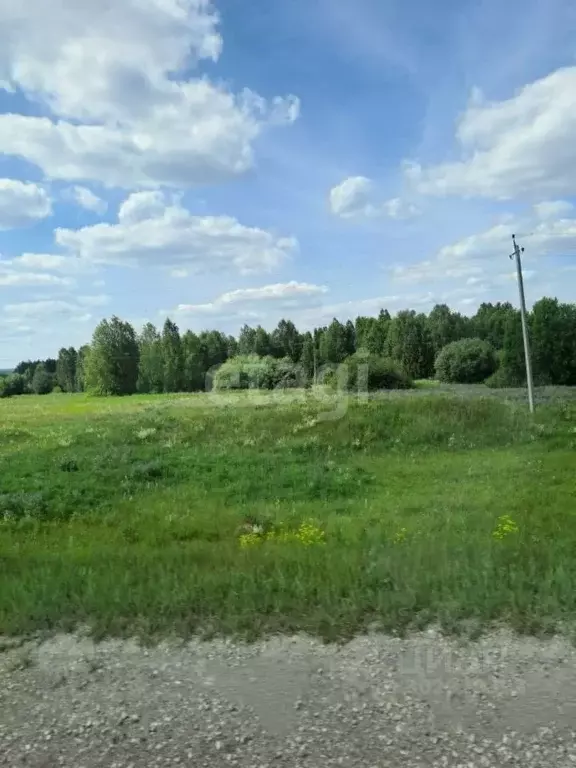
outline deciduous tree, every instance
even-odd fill
[[[168,318],[167,318],[164,324],[162,334],[163,380],[163,391],[167,393],[181,391],[183,387],[183,361],[182,346],[178,326]]]
[[[138,338],[139,352],[139,364],[138,391],[144,393],[161,393],[164,389],[164,350],[160,334],[156,328],[152,323],[146,323],[143,328]]]
[[[116,315],[109,320],[103,320],[95,329],[89,351],[84,362],[84,372],[85,386],[88,391],[101,395],[124,395],[136,392],[137,387],[139,360],[139,352],[136,334],[130,323],[120,320]]]

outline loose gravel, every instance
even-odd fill
[[[563,638],[544,641],[515,637],[502,631],[473,643],[447,639],[432,630],[404,639],[374,635],[361,637],[343,646],[325,645],[305,637],[277,638],[250,645],[227,642],[166,642],[149,649],[124,640],[96,644],[82,636],[59,636],[42,643],[10,648],[0,654],[0,765],[45,768],[150,768],[157,766],[276,768],[382,768],[438,766],[550,768],[576,766],[576,652]]]

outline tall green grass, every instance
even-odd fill
[[[576,406],[570,404],[543,407],[532,420],[523,408],[490,399],[469,399],[432,395],[351,401],[340,417],[313,399],[259,406],[246,397],[227,407],[214,407],[202,396],[90,400],[81,396],[29,397],[0,403],[0,580],[0,634],[90,625],[97,634],[242,633],[303,630],[331,638],[347,636],[373,625],[396,631],[437,621],[447,628],[504,620],[520,630],[533,630],[571,621],[575,613],[576,551],[574,456]],[[325,532],[325,543],[309,546],[269,541],[242,549],[237,528],[248,519],[269,526],[295,527],[310,518]],[[511,516],[518,530],[500,540],[493,535],[503,515]]]

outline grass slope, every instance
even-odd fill
[[[572,620],[576,612],[575,404],[546,405],[532,421],[523,408],[494,399],[462,398],[432,394],[374,399],[350,405],[340,418],[324,419],[325,403],[283,401],[265,407],[241,397],[218,409],[207,396],[89,399],[81,395],[14,398],[0,403],[0,623],[0,633],[10,634],[88,624],[96,634],[244,633],[303,630],[330,638],[348,636],[369,626],[400,630],[438,620],[448,629],[501,619],[526,632]],[[324,531],[325,542],[306,547],[300,542],[268,541],[242,549],[236,530],[248,515],[264,523],[295,529],[308,518]],[[513,522],[502,528],[501,516],[509,516]]]

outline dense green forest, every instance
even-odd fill
[[[327,326],[301,333],[291,321],[282,319],[273,331],[244,325],[237,338],[212,329],[197,334],[189,330],[181,334],[176,324],[167,318],[161,331],[148,322],[138,334],[131,325],[115,316],[97,325],[90,344],[60,349],[57,358],[20,362],[11,374],[0,378],[0,396],[49,393],[57,388],[65,392],[87,392],[103,395],[142,393],[201,392],[215,385],[225,388],[303,386],[327,380],[326,373],[348,360],[355,361],[361,353],[381,374],[382,386],[406,386],[410,380],[436,377],[446,381],[469,382],[483,381],[492,386],[518,386],[524,382],[524,355],[520,313],[509,303],[483,303],[471,318],[454,311],[444,304],[435,306],[428,315],[405,309],[393,317],[383,308],[377,317],[357,317],[355,322],[334,320]],[[561,304],[557,299],[542,298],[528,315],[536,384],[576,385],[576,304]]]

